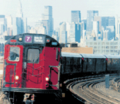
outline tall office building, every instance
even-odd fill
[[[106,29],[106,26],[115,26],[115,18],[113,17],[101,17],[101,26],[105,28],[103,29]]]
[[[66,22],[66,26],[67,36],[67,42],[69,43],[70,31],[70,23]]]
[[[87,20],[85,19],[83,20],[82,21],[84,26],[84,30],[86,30],[87,22]]]
[[[60,22],[60,29],[59,33],[60,31],[59,36],[59,42],[62,43],[66,43],[67,41],[67,35],[66,26],[66,22],[62,22],[61,24]]]
[[[119,37],[119,41],[120,39],[120,17],[116,16],[115,19],[115,34],[116,36],[114,37]]]
[[[108,30],[108,38],[107,36],[108,40],[112,40],[115,39],[115,31],[114,26],[108,26],[107,25],[106,30]]]
[[[67,31],[62,31],[61,34],[61,43],[65,43],[66,45],[67,41]]]
[[[6,15],[0,15],[0,35],[2,35],[7,29],[7,22],[5,16]]]
[[[106,27],[107,25],[108,27],[108,17],[101,17],[101,25],[104,29],[105,31]]]
[[[101,27],[102,29],[101,24],[101,17],[99,16],[94,16],[94,21],[100,22],[99,23],[99,33],[101,33]]]
[[[80,44],[81,35],[82,37],[82,33],[81,30],[82,32],[81,25],[83,24],[77,23],[72,22],[70,26],[70,35],[69,40],[71,43],[74,42],[79,42]]]
[[[13,34],[13,20],[11,16],[9,15],[10,16],[5,16],[7,23],[7,35],[12,36]]]
[[[46,29],[42,24],[40,25],[36,27],[35,26],[36,33],[41,34],[46,34]]]
[[[98,39],[99,29],[99,22],[97,21],[93,21],[93,27],[94,35],[96,36],[93,36],[97,39]]]
[[[7,24],[7,28],[12,28],[13,24],[13,19],[11,15],[7,15],[9,16],[5,16]]]
[[[84,22],[79,23],[80,25],[80,40],[82,36],[83,37],[84,37],[83,34],[85,35],[87,35],[83,33],[84,31]]]
[[[115,17],[101,17],[101,27],[105,29],[103,30],[108,30],[108,31],[107,35],[108,33],[107,40],[111,40],[115,38],[115,30],[114,32],[115,24]]]
[[[28,33],[28,27],[27,22],[27,18],[25,18],[24,21],[25,21],[24,24],[24,33]]]
[[[45,6],[44,14],[42,16],[42,23],[44,27],[45,25],[47,34],[48,35],[52,36],[53,30],[53,24],[52,11],[52,6]]]
[[[108,26],[115,26],[115,17],[109,17],[108,20]]]
[[[91,35],[93,29],[93,25],[94,17],[97,16],[98,16],[98,11],[87,11],[87,29],[86,33],[87,35]]]
[[[103,40],[108,40],[108,34],[109,30],[104,30],[103,33]]]
[[[73,22],[77,23],[81,22],[81,15],[80,11],[71,11],[71,22]]]
[[[58,36],[58,32],[56,31],[54,31],[52,37],[58,41],[59,41],[58,38],[59,40]]]
[[[20,0],[19,1],[19,7],[17,12],[16,21],[17,34],[21,34],[24,33],[24,25],[23,18],[22,5]]]

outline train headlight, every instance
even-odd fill
[[[15,80],[19,80],[19,76],[15,76]]]
[[[23,38],[19,37],[19,41],[22,41],[22,39]]]
[[[45,80],[48,81],[49,81],[49,77],[45,77]]]

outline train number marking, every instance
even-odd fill
[[[27,41],[29,41],[30,37],[27,37]]]
[[[30,36],[25,36],[25,42],[31,42],[32,41],[32,37]]]

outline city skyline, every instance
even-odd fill
[[[41,2],[41,0],[35,0],[37,1],[29,0],[30,1],[21,0],[22,4],[23,12],[24,17],[28,18],[28,25],[33,26],[35,26],[35,23],[42,18],[42,14],[44,13],[44,6],[52,6],[53,12],[53,19],[54,29],[58,28],[60,22],[71,22],[71,11],[74,10],[79,10],[81,13],[81,20],[84,20],[82,19],[87,18],[87,11],[90,10],[95,10],[99,11],[99,16],[116,16],[116,15],[120,16],[119,11],[119,7],[120,1],[116,0],[117,1],[111,0],[78,0],[74,0],[76,1],[70,0],[65,0],[67,1],[59,0],[55,0],[49,1],[51,0],[45,0]],[[16,17],[17,11],[18,5],[19,7],[19,0],[3,0],[5,1],[0,0],[1,4],[0,9],[0,15],[10,15],[14,17],[12,18]]]

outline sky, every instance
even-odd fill
[[[22,4],[23,16],[25,19],[26,17],[28,21],[28,25],[33,26],[35,26],[35,23],[41,18],[43,13],[44,13],[44,6],[52,6],[53,12],[53,19],[54,29],[57,29],[59,27],[59,23],[62,22],[71,22],[71,10],[80,10],[81,12],[81,19],[83,19],[87,18],[87,10],[98,10],[99,12],[99,16],[114,16],[118,15],[120,18],[120,0],[21,0]],[[0,0],[0,15],[10,15],[14,18],[15,18],[19,4],[19,0]]]

